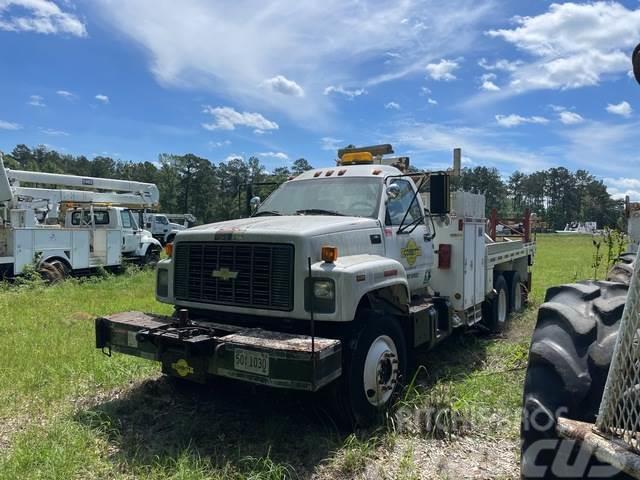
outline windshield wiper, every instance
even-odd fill
[[[266,216],[280,216],[283,214],[279,212],[274,210],[264,210],[266,211],[261,211],[256,213],[251,217]]]
[[[296,213],[298,215],[312,214],[323,215],[342,216],[346,216],[345,215],[336,211],[313,208],[310,208],[312,209],[307,209],[297,210]]]

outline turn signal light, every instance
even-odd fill
[[[338,248],[334,246],[323,246],[321,250],[321,257],[323,261],[328,263],[332,263],[336,261],[338,257]]]
[[[173,243],[167,243],[165,246],[165,253],[166,253],[168,257],[172,257],[173,249]]]

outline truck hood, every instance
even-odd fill
[[[315,215],[296,215],[294,216],[267,216],[239,219],[194,227],[183,231],[178,234],[178,240],[194,240],[203,239],[212,235],[221,235],[228,234],[232,237],[245,234],[252,237],[255,235],[266,234],[270,236],[303,237],[308,237],[374,228],[378,226],[378,221],[370,218]]]

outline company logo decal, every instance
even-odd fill
[[[214,270],[211,275],[214,278],[216,278],[224,281],[235,280],[240,272],[234,271],[230,271],[228,268],[224,267],[218,270]]]
[[[401,256],[405,258],[409,266],[413,266],[416,263],[417,257],[422,255],[422,249],[417,245],[413,239],[409,239],[405,247],[400,249]]]
[[[179,376],[184,377],[190,374],[194,374],[194,370],[188,363],[185,359],[180,359],[170,366],[176,371]]]

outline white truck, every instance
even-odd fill
[[[169,250],[170,258],[158,262],[156,299],[175,306],[176,314],[171,318],[137,312],[120,313],[96,319],[96,345],[110,356],[111,350],[160,362],[166,374],[202,383],[213,374],[274,387],[326,392],[346,419],[358,425],[370,424],[390,402],[408,376],[414,349],[433,347],[458,328],[480,325],[497,333],[503,329],[511,313],[521,309],[530,284],[529,269],[535,254],[535,244],[529,237],[493,240],[488,236],[482,196],[456,192],[450,196],[448,172],[408,174],[389,164],[406,165],[406,157],[383,157],[393,152],[390,145],[340,150],[338,166],[310,170],[281,185],[258,207],[252,217],[196,227],[178,233]],[[425,204],[413,180],[424,190],[428,188]]]
[[[142,216],[145,227],[163,246],[172,242],[178,232],[186,229],[195,223],[196,219],[192,214],[169,214],[145,212]],[[171,222],[175,219],[184,221],[182,224]]]
[[[157,208],[159,197],[156,185],[120,180],[5,169],[0,155],[0,252],[0,274],[10,277],[21,274],[27,265],[35,265],[44,277],[50,280],[57,280],[69,273],[89,271],[98,267],[121,267],[126,260],[144,264],[157,262],[162,248],[159,242],[152,238],[151,234],[139,228],[129,208]],[[76,189],[54,188],[53,187],[71,187]],[[25,183],[39,186],[24,186]]]

